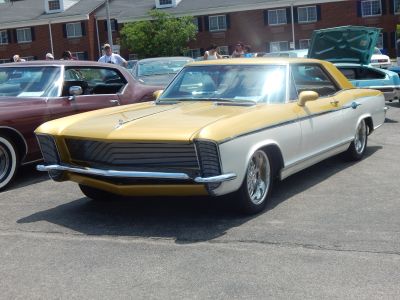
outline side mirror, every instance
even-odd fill
[[[164,90],[158,90],[154,92],[153,91],[153,95],[156,100],[159,98],[163,91]]]
[[[70,101],[75,100],[75,97],[79,95],[82,95],[83,93],[82,87],[80,86],[71,86],[69,89],[69,95],[70,95],[69,99]]]
[[[319,98],[319,94],[317,92],[311,91],[302,91],[299,95],[299,97],[298,102],[297,102],[299,106],[304,106],[306,102],[310,101],[314,101],[318,99]]]

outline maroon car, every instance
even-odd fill
[[[33,132],[36,127],[47,121],[69,115],[102,108],[153,100],[153,92],[161,88],[159,87],[145,86],[136,81],[124,68],[111,64],[83,61],[36,61],[0,65],[0,190],[4,189],[14,177],[19,166],[41,160],[40,150]]]

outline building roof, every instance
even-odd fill
[[[196,16],[220,13],[225,13],[239,11],[244,11],[260,9],[265,9],[275,7],[281,7],[290,6],[294,1],[294,5],[302,5],[322,3],[343,1],[347,0],[260,0],[200,0],[181,0],[176,7],[166,8],[162,8],[161,10],[177,16],[190,15]],[[117,20],[120,23],[140,20],[149,19],[148,11],[155,8],[155,0],[114,0],[110,2],[110,17]],[[96,13],[97,19],[106,19],[106,11],[105,7],[101,7]]]
[[[67,8],[64,12],[45,14],[44,0],[24,0],[22,1],[16,1],[4,3],[0,3],[0,29],[13,28],[28,26],[32,26],[48,24],[49,22],[54,23],[60,23],[64,22],[84,20],[88,19],[88,15],[94,11],[100,6],[104,4],[104,0],[63,0]]]

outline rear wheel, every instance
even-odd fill
[[[261,150],[257,150],[252,156],[247,167],[246,175],[241,187],[236,194],[236,199],[241,211],[247,214],[254,214],[262,211],[266,205],[272,188],[273,178],[273,168],[268,154]]]
[[[350,145],[346,153],[348,159],[351,160],[358,161],[356,160],[361,160],[365,153],[367,145],[368,131],[368,129],[365,120],[362,120],[358,125],[356,131],[354,139]]]
[[[17,169],[19,165],[19,155],[13,142],[7,138],[0,136],[0,190],[5,189],[15,176],[17,172]]]
[[[93,200],[98,201],[104,202],[107,201],[111,201],[121,197],[117,195],[103,190],[102,190],[88,186],[79,184],[79,186],[83,194],[87,197]]]

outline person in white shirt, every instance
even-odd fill
[[[222,57],[218,52],[218,47],[214,44],[212,44],[204,54],[204,60],[212,60],[221,59]]]
[[[103,48],[105,53],[104,55],[99,58],[98,62],[116,64],[122,66],[127,67],[127,61],[118,54],[113,53],[109,44],[104,44]]]

